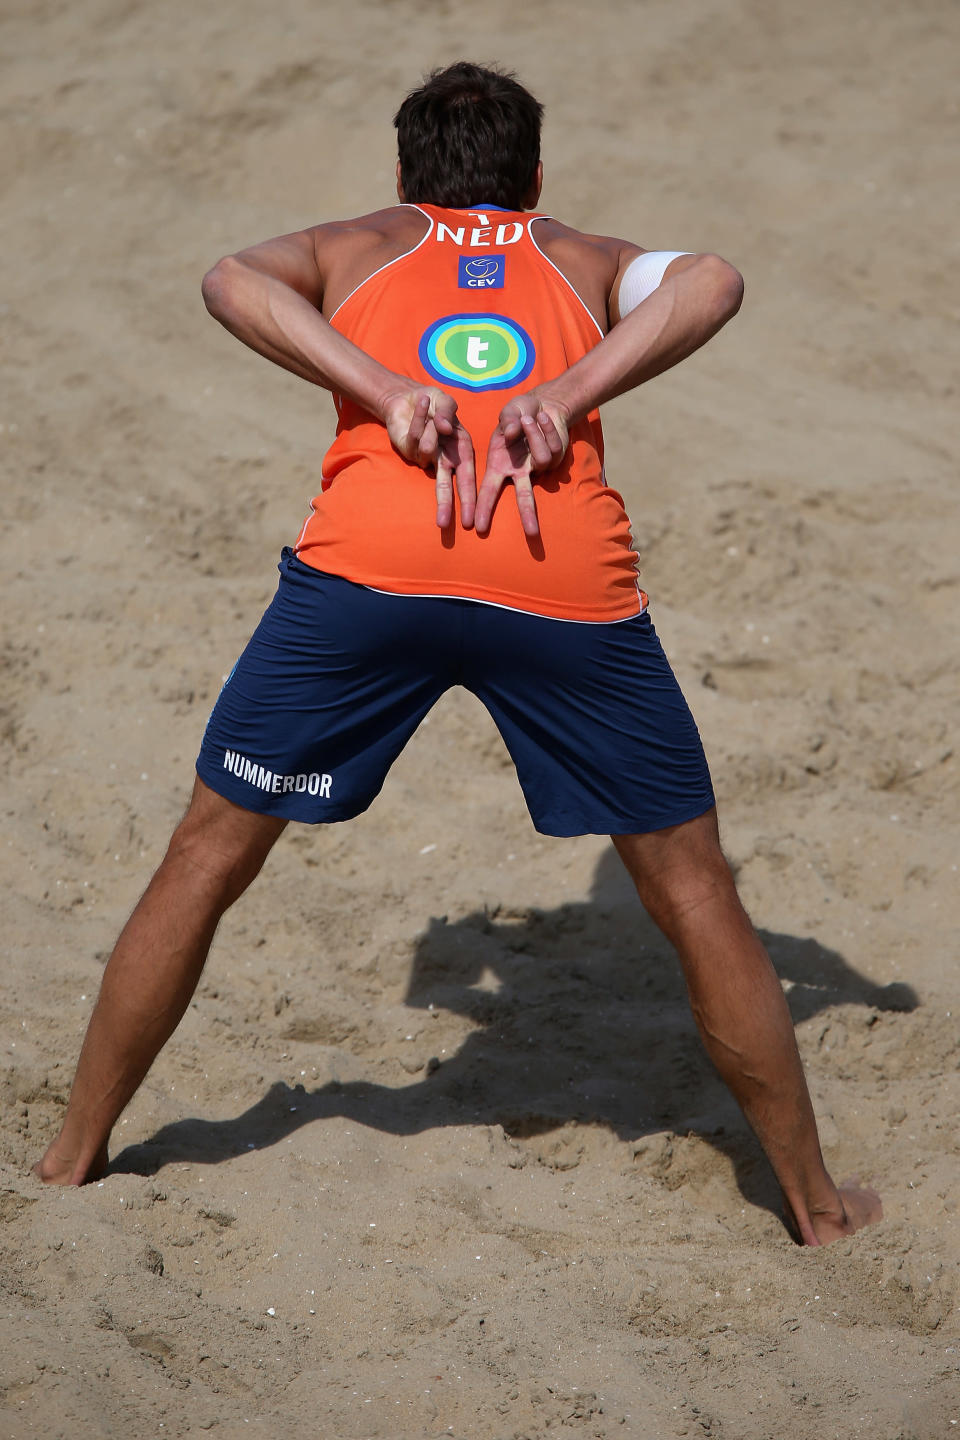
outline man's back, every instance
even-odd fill
[[[424,385],[438,385],[456,397],[459,417],[474,439],[479,465],[487,463],[483,437],[494,432],[501,408],[512,392],[546,383],[583,358],[604,337],[603,325],[544,247],[564,250],[597,294],[616,260],[616,242],[592,242],[538,215],[491,206],[451,209],[422,204],[316,233],[320,264],[331,249],[334,284],[324,286],[331,325],[373,360]],[[627,518],[619,494],[606,486],[599,415],[594,410],[572,426],[566,457],[539,487],[540,532],[532,542],[509,515],[483,535],[453,519],[442,531],[432,524],[433,486],[426,475],[397,455],[384,428],[365,407],[339,395],[337,437],[323,462],[323,484],[297,542],[296,555],[314,568],[395,593],[452,595],[487,601],[557,618],[597,621],[624,619],[642,609]]]

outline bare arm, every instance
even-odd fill
[[[604,340],[579,362],[546,387],[552,399],[568,408],[571,421],[580,418],[592,409],[667,370],[704,345],[740,309],[743,293],[743,279],[733,266],[714,254],[679,257],[668,266],[660,286],[629,314],[613,326]]]
[[[207,310],[237,338],[263,356],[313,384],[349,397],[384,424],[396,451],[412,464],[437,470],[437,525],[450,524],[453,512],[453,484],[456,479],[463,524],[469,528],[473,520],[475,485],[472,441],[457,417],[456,400],[438,387],[425,386],[389,370],[334,329],[321,314],[324,287],[315,231],[306,231],[272,240],[220,260],[204,277],[202,291]]]
[[[481,533],[488,529],[498,494],[507,479],[513,479],[525,533],[538,532],[530,475],[559,465],[566,451],[570,427],[600,405],[669,369],[705,344],[739,309],[743,292],[742,278],[732,266],[714,254],[681,257],[670,264],[659,287],[623,319],[619,321],[596,347],[561,375],[512,400],[504,408],[491,441],[487,470],[478,496],[476,522]]]
[[[706,254],[679,258],[670,264],[660,286],[627,316],[614,325],[602,342],[562,375],[540,388],[541,397],[563,407],[568,425],[575,422],[596,407],[664,372],[704,345],[739,310],[743,293],[742,276],[717,255]]]

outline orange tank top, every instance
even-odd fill
[[[457,520],[443,532],[436,527],[434,479],[393,451],[385,428],[356,403],[337,395],[338,434],[323,461],[321,488],[295,546],[299,559],[321,570],[390,593],[465,597],[560,619],[601,622],[627,618],[643,609],[628,519],[620,495],[605,484],[601,424],[596,410],[574,427],[563,465],[534,479],[541,537],[526,539],[508,486],[502,493],[487,536],[464,530]],[[483,475],[488,440],[508,399],[560,374],[597,344],[603,333],[570,284],[539,248],[533,235],[538,216],[495,209],[449,210],[417,204],[430,225],[420,243],[362,282],[334,313],[330,324],[388,368],[422,383],[439,385],[457,400],[459,417],[474,439],[478,477]]]

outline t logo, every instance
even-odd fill
[[[477,336],[468,337],[466,356],[467,366],[472,369],[487,369],[487,360],[481,357],[489,348],[489,342],[483,340]]]
[[[519,385],[533,371],[536,355],[532,339],[518,323],[503,316],[488,313],[449,315],[434,321],[422,335],[418,349],[419,359],[427,374],[442,385],[475,390],[505,389]]]

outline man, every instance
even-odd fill
[[[781,1185],[789,1227],[803,1244],[822,1245],[880,1217],[879,1197],[854,1185],[836,1186],[826,1171],[788,1011],[776,975],[740,903],[720,848],[712,790],[698,734],[650,624],[621,497],[605,484],[598,405],[668,369],[707,341],[740,307],[742,279],[717,256],[654,252],[530,214],[541,193],[540,106],[510,75],[457,63],[408,96],[398,113],[398,207],[268,241],[219,262],[203,281],[206,306],[235,336],[275,363],[333,392],[339,421],[318,494],[294,548],[284,553],[279,591],[222,692],[204,735],[192,803],[107,965],[62,1128],[36,1169],[45,1182],[78,1185],[105,1173],[110,1130],[189,1004],[221,915],[252,881],[288,820],[329,823],[365,810],[415,726],[450,684],[466,684],[489,708],[512,754],[535,825],[547,834],[610,833],[646,908],[679,952],[703,1043],[760,1140]]]

